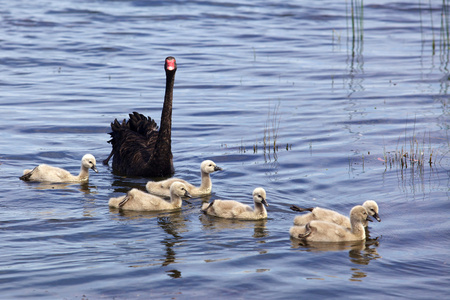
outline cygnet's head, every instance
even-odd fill
[[[98,173],[98,171],[96,167],[96,160],[94,156],[90,154],[87,154],[83,156],[82,161],[82,166],[88,169],[92,169],[93,170],[97,173]]]
[[[255,203],[261,203],[265,205],[267,207],[269,206],[266,200],[266,193],[264,189],[260,187],[259,187],[255,189],[254,188],[253,194],[253,198]]]
[[[218,167],[213,161],[209,160],[206,160],[201,163],[201,171],[208,174],[212,173],[216,171],[222,170],[222,168]]]
[[[185,185],[181,182],[174,182],[170,187],[170,192],[173,196],[174,195],[181,197],[186,197],[190,198],[192,197],[188,191],[187,190]]]
[[[353,207],[350,212],[350,219],[352,220],[356,219],[355,220],[362,222],[368,220],[369,216],[367,211],[366,208],[360,205]]]
[[[381,219],[378,214],[379,210],[378,206],[376,202],[372,200],[368,200],[364,202],[363,205],[366,209],[369,215],[373,217],[379,222],[381,221]]]

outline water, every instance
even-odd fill
[[[210,1],[36,1],[4,1],[0,3],[0,152],[1,194],[0,233],[1,237],[0,288],[3,299],[69,299],[228,298],[255,299],[263,296],[274,299],[311,298],[443,298],[448,294],[449,202],[449,63],[448,7],[446,1],[362,3],[358,1],[292,1],[288,3],[253,1],[214,2]],[[203,159],[213,159],[224,171],[213,174],[213,194],[183,206],[182,211],[159,213],[122,213],[108,208],[108,198],[123,194],[132,187],[144,188],[147,178],[125,178],[114,175],[110,167],[98,165],[99,174],[92,174],[88,185],[46,185],[25,183],[18,179],[24,169],[46,162],[77,173],[82,155],[91,152],[101,162],[109,153],[109,123],[136,110],[159,120],[164,90],[163,60],[168,54],[176,57],[178,64],[175,84],[173,122],[173,150],[176,175],[199,184],[199,165]],[[378,201],[382,221],[369,224],[369,240],[364,244],[304,246],[289,238],[288,231],[295,215],[288,205],[327,207],[345,213],[368,198]],[[200,203],[214,199],[236,199],[250,204],[252,190],[259,185],[267,190],[269,219],[257,222],[242,222],[216,219],[199,214]],[[406,168],[394,154],[400,152],[424,154]],[[264,149],[264,137],[275,140],[279,151]]]

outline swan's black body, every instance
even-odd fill
[[[103,163],[108,164],[109,159],[113,156],[113,161],[112,166],[115,173],[128,176],[161,177],[174,175],[173,158],[171,147],[171,133],[173,92],[174,80],[177,67],[175,58],[171,57],[167,57],[165,61],[166,83],[166,88],[164,102],[161,117],[161,122],[159,132],[156,122],[152,119],[136,112],[131,113],[129,120],[124,120],[121,124],[116,118],[111,125],[112,132],[110,134],[112,138],[109,142],[112,146],[112,150],[109,156]]]

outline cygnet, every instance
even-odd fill
[[[149,194],[143,191],[139,190],[135,188],[131,189],[125,196],[114,198],[110,198],[108,206],[125,210],[142,211],[152,211],[171,210],[180,208],[182,205],[182,197],[191,197],[184,184],[180,182],[174,182],[170,188],[170,201],[166,201],[166,200],[157,196]]]
[[[359,205],[352,208],[350,212],[351,228],[350,230],[342,226],[327,221],[315,220],[311,221],[303,226],[295,226],[291,227],[289,232],[291,237],[312,242],[335,242],[354,241],[365,240],[366,235],[363,223],[368,217],[367,209]]]
[[[260,187],[253,190],[254,210],[249,206],[233,200],[214,200],[210,203],[204,203],[202,207],[202,211],[206,214],[218,217],[227,218],[249,220],[256,220],[263,219],[267,218],[267,212],[264,206],[268,207],[269,206],[266,200],[266,193],[264,189]]]
[[[345,227],[349,229],[351,228],[350,219],[347,217],[335,211],[318,207],[310,208],[301,208],[292,204],[291,210],[299,212],[309,211],[310,213],[304,215],[296,216],[294,219],[294,225],[304,225],[313,220],[319,220],[331,222]],[[362,207],[365,207],[369,215],[373,217],[380,223],[381,220],[378,214],[379,209],[377,203],[372,200],[368,200],[363,203]],[[363,226],[367,227],[370,220],[369,218],[368,220],[363,222]]]
[[[223,169],[219,167],[211,160],[206,160],[202,162],[200,167],[201,171],[201,186],[197,187],[180,178],[171,178],[166,180],[153,182],[154,181],[150,181],[146,184],[146,188],[149,193],[154,194],[159,196],[168,197],[170,196],[170,187],[173,182],[180,182],[184,183],[188,192],[194,197],[204,196],[211,194],[212,188],[212,182],[209,174]]]
[[[26,181],[49,182],[55,183],[70,182],[84,182],[88,181],[89,177],[89,169],[91,169],[98,173],[96,166],[96,160],[94,156],[90,154],[87,154],[82,157],[81,164],[81,169],[79,175],[73,175],[69,172],[63,169],[56,167],[51,166],[44,164],[39,165],[32,170],[26,169],[20,179]]]

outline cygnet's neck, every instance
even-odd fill
[[[177,207],[181,207],[182,203],[182,198],[174,193],[172,193],[171,192],[170,201],[174,208]]]
[[[202,192],[207,192],[207,193],[211,192],[212,186],[212,182],[209,173],[204,173],[206,172],[201,171],[201,184],[199,188]]]
[[[355,219],[351,219],[351,232],[357,236],[362,238],[363,240],[366,236],[364,226],[362,221]]]
[[[254,202],[255,210],[254,210],[256,214],[261,215],[265,215],[267,214],[265,206],[262,203],[258,202]]]
[[[89,178],[89,169],[82,165],[78,177],[81,181],[87,181]]]

